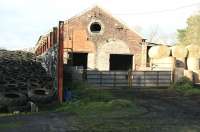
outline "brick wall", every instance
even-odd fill
[[[138,34],[131,30],[127,27],[114,18],[109,14],[104,11],[98,7],[94,7],[94,8],[86,12],[79,16],[76,16],[66,21],[65,20],[64,33],[64,48],[73,48],[73,52],[84,52],[89,53],[88,58],[88,64],[89,68],[95,68],[101,70],[108,70],[109,68],[109,64],[108,60],[109,61],[108,55],[104,55],[102,56],[100,55],[105,53],[107,49],[111,48],[109,52],[112,53],[111,49],[115,50],[114,53],[129,54],[133,54],[134,56],[134,61],[136,66],[139,67],[141,64],[141,59],[142,47],[141,45],[142,39]],[[90,30],[90,24],[94,22],[96,22],[100,23],[101,27],[101,31],[99,34],[91,33]],[[109,46],[110,43],[114,43],[116,42],[118,44],[112,44],[112,46]],[[107,45],[110,47],[104,46],[101,45]],[[121,43],[121,46],[119,46],[119,43]],[[105,49],[100,48],[105,47]],[[112,47],[113,45],[115,48]]]
[[[72,48],[73,52],[77,52],[88,53],[88,67],[92,69],[109,70],[109,53],[122,54],[128,54],[133,55],[133,68],[139,69],[141,65],[142,56],[142,42],[143,38],[116,19],[111,15],[98,7],[94,7],[78,16],[76,16],[64,22],[64,52],[68,48]],[[53,44],[53,38],[58,37],[55,29],[46,35],[45,39],[40,39],[39,44],[36,49],[36,54],[38,55],[43,53],[47,51]],[[98,33],[92,33],[90,29],[90,25],[95,22],[99,23],[101,26],[101,31]]]

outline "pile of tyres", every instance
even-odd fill
[[[53,100],[54,94],[52,88],[53,87],[52,78],[50,77],[42,66],[41,63],[36,61],[36,57],[33,53],[21,51],[14,51],[0,50],[0,112],[2,111],[6,111],[11,112],[17,110],[21,111],[26,110],[28,106],[29,108],[28,102],[32,102],[36,104],[40,104],[49,103]]]

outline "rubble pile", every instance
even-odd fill
[[[52,81],[51,77],[47,74],[45,70],[42,66],[41,63],[36,61],[36,56],[32,53],[21,51],[14,51],[0,50],[0,108],[4,107],[10,108],[16,106],[21,106],[25,105],[28,101],[31,101],[35,103],[46,103],[52,99]]]

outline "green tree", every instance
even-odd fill
[[[177,30],[178,34],[178,44],[187,45],[191,44],[195,44],[200,45],[200,12],[192,16],[190,16],[187,20],[187,27],[185,29],[181,29]]]

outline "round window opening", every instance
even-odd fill
[[[101,30],[101,25],[97,22],[95,22],[91,24],[90,27],[90,31],[93,33],[99,33]]]

